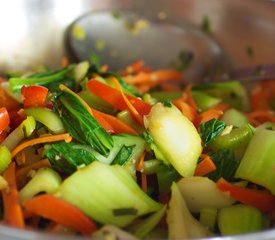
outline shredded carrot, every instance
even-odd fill
[[[178,98],[173,101],[173,103],[182,113],[184,115],[191,121],[194,122],[197,116],[196,110],[190,105],[183,100],[182,98]]]
[[[40,160],[27,165],[23,167],[16,171],[16,178],[17,182],[21,182],[19,181],[21,180],[23,176],[27,175],[29,171],[31,171],[33,169],[37,170],[38,169],[45,167],[51,167],[51,165],[48,159],[42,159],[44,160]]]
[[[183,98],[185,102],[186,102],[193,108],[197,111],[198,109],[197,105],[193,97],[191,92],[192,90],[192,86],[193,85],[189,84],[185,87],[183,94]]]
[[[8,188],[5,192],[5,190],[2,191],[3,204],[4,208],[4,223],[14,227],[20,228],[24,228],[25,225],[23,216],[22,209],[19,202],[19,196],[16,183],[15,174],[15,162],[12,162],[9,166],[4,172],[3,176],[8,183]]]
[[[216,166],[214,162],[213,161],[210,156],[206,155],[202,155],[203,158],[201,162],[198,163],[196,168],[195,173],[194,175],[197,176],[203,176],[216,170]]]
[[[21,165],[25,163],[26,161],[26,156],[25,151],[22,151],[20,152],[16,155],[15,160],[17,164],[17,165]]]
[[[224,112],[230,108],[230,105],[227,103],[220,103],[214,106],[210,108],[213,109],[220,111],[223,111]]]
[[[106,123],[110,125],[110,126],[113,131],[113,133],[119,134],[120,133],[126,133],[136,135],[138,135],[138,133],[132,128],[119,119],[111,115],[104,113],[101,112],[94,109],[92,109],[94,115],[96,119],[99,117],[103,119]]]
[[[143,83],[156,82],[169,81],[173,80],[174,81],[181,81],[182,79],[182,74],[174,70],[157,70],[155,71],[147,73],[145,72],[140,72],[137,74],[133,76],[131,75],[123,77],[123,80],[128,83],[133,84],[139,84]]]
[[[111,79],[114,84],[116,88],[116,89],[120,91],[121,95],[122,96],[125,103],[129,109],[131,113],[138,122],[142,125],[143,125],[143,118],[134,107],[132,104],[125,95],[117,79],[115,78],[113,78]]]
[[[223,115],[223,111],[218,110],[214,109],[211,109],[207,110],[201,113],[199,117],[200,117],[200,123],[203,123],[215,118],[217,118],[215,119],[221,118],[219,117]]]
[[[145,152],[143,152],[139,160],[136,165],[136,170],[138,171],[142,171],[143,170],[143,166],[145,157]]]
[[[121,75],[134,74],[135,74],[143,70],[144,68],[145,62],[142,60],[138,60],[129,65],[124,68],[120,73]]]
[[[53,135],[47,135],[41,136],[37,138],[26,141],[17,146],[11,153],[12,157],[13,157],[22,150],[26,148],[27,147],[32,146],[38,144],[50,142],[62,141],[69,142],[72,140],[72,137],[67,133],[63,134]]]
[[[64,56],[61,58],[61,67],[67,67],[69,63],[68,58]]]
[[[141,172],[141,186],[142,190],[146,193],[148,189],[147,182],[147,177],[145,173],[143,172]]]

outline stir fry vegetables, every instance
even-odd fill
[[[188,84],[182,89],[179,83],[184,83],[182,74],[174,70],[161,69],[153,70],[146,67],[144,61],[137,61],[115,74],[100,64],[93,56],[90,61],[67,65],[57,70],[3,77],[0,83],[0,160],[1,217],[3,224],[24,229],[30,229],[52,233],[57,232],[88,236],[139,239],[154,237],[176,239],[231,235],[265,230],[273,227],[275,208],[275,117],[274,113],[275,81],[269,80],[256,83],[250,94],[242,82],[232,81],[192,85]]]

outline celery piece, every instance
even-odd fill
[[[255,232],[259,231],[263,229],[263,220],[262,213],[257,209],[253,207],[241,204],[236,204],[238,205],[234,205],[224,208],[220,209],[218,213],[218,226],[220,231],[223,236],[226,235],[233,235],[249,233]]]
[[[204,111],[220,103],[221,103],[222,100],[221,99],[210,95],[205,93],[202,91],[200,91],[196,90],[192,91],[192,96],[194,99],[198,107],[201,111]]]
[[[142,134],[140,133],[144,132],[144,128],[137,123],[132,117],[129,111],[128,110],[124,110],[120,112],[117,115],[118,118],[125,123],[130,126],[134,129],[139,133]]]
[[[11,91],[18,91],[23,87],[21,86],[36,85],[45,85],[53,82],[58,81],[63,78],[74,69],[74,65],[69,65],[68,67],[58,70],[39,73],[34,74],[28,77],[14,77],[9,79],[9,83]]]
[[[53,170],[54,169],[48,168],[40,168],[35,174],[31,180],[20,190],[19,195],[20,201],[22,202],[30,199],[37,194],[43,192],[47,192],[45,193],[51,194],[55,193],[62,181],[62,180],[58,173]]]
[[[104,101],[98,97],[90,91],[87,89],[82,89],[78,94],[83,100],[87,102],[88,105],[95,109],[106,113],[113,114],[115,111],[113,107],[109,104]]]
[[[76,83],[79,83],[86,75],[88,71],[89,67],[89,62],[87,61],[83,61],[79,63],[74,67],[74,76]]]
[[[240,110],[247,111],[250,109],[249,99],[247,91],[243,85],[240,82],[236,81],[226,81],[228,82],[211,83],[207,83],[198,85],[194,87],[193,86],[193,90],[199,90],[204,92],[205,93],[215,97],[220,98],[224,101],[228,103],[233,107]]]
[[[28,116],[20,125],[9,134],[1,144],[1,145],[5,146],[11,151],[25,138],[30,136],[35,129],[36,125],[36,121],[35,120],[32,116]]]
[[[243,126],[249,122],[245,116],[239,111],[233,108],[230,108],[225,112],[221,118],[221,122],[222,121],[227,125],[232,125],[239,128]]]
[[[82,210],[86,214],[95,220],[103,224],[112,224],[120,227],[124,227],[126,226],[139,216],[160,210],[162,207],[161,203],[156,202],[143,192],[128,171],[118,165],[108,165],[95,161],[87,166],[80,169],[65,179],[57,191],[56,196],[61,198],[69,202]],[[114,214],[119,211],[124,214]]]
[[[253,137],[250,142],[235,174],[235,177],[247,180],[249,181],[263,186],[270,190],[275,195],[275,176],[274,172],[275,154],[275,131],[271,130],[263,129],[257,129]]]
[[[201,140],[200,136],[192,122],[187,119],[175,106],[169,107],[165,107],[162,103],[158,103],[153,106],[149,114],[145,117],[144,122],[146,128],[148,128],[149,133],[153,138],[156,145],[161,152],[164,156],[183,177],[189,176],[193,176],[197,163],[198,159],[202,151]]]
[[[227,194],[223,192],[218,189],[215,182],[206,177],[194,176],[193,177],[183,178],[178,181],[177,185],[182,195],[185,200],[187,205],[191,212],[195,213],[199,213],[203,208],[217,208],[217,209],[232,205],[236,201]]]
[[[213,231],[215,228],[217,216],[218,210],[217,208],[209,207],[205,207],[200,210],[200,214],[199,221],[210,230]]]
[[[137,238],[142,239],[150,232],[152,231],[154,227],[158,224],[164,215],[166,211],[166,206],[163,206],[160,210],[154,213],[145,219],[141,222],[137,224],[135,224],[131,227],[127,229],[130,232],[137,237]]]
[[[2,174],[7,167],[8,167],[11,162],[11,154],[9,150],[6,146],[0,146],[0,174]]]
[[[213,149],[229,149],[233,150],[239,148],[247,146],[247,145],[253,136],[254,134],[254,130],[250,124],[247,124],[243,126],[244,127],[233,129],[230,133],[223,135],[219,135],[214,138],[210,143],[209,146]]]
[[[209,236],[211,234],[205,226],[204,226],[197,220],[192,216],[185,202],[185,200],[182,196],[180,191],[176,183],[173,183],[171,189],[171,198],[169,202],[169,206],[167,212],[167,217],[168,231],[169,239],[182,239],[201,238]]]
[[[57,134],[64,133],[65,131],[63,124],[60,118],[56,113],[51,110],[47,108],[41,107],[32,107],[25,109],[25,111],[28,116],[32,116],[35,120],[41,123],[46,126],[49,130],[51,132],[55,134]]]

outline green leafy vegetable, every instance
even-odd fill
[[[215,181],[222,177],[228,181],[232,181],[235,180],[234,175],[240,163],[236,160],[235,155],[233,151],[228,149],[222,149],[209,153],[209,154],[216,166],[216,170],[208,174],[209,175],[206,176]]]
[[[201,136],[201,137],[203,141],[205,146],[208,146],[213,139],[218,135],[222,132],[221,131],[225,129],[226,125],[225,123],[216,119],[212,119],[204,123],[200,124]]]
[[[112,164],[116,164],[123,165],[127,162],[129,158],[132,154],[134,150],[135,146],[136,145],[128,146],[123,145],[113,161]]]
[[[111,136],[107,133],[95,119],[91,114],[87,108],[79,98],[72,91],[66,88],[62,91],[62,95],[55,101],[58,101],[58,111],[63,122],[65,129],[76,139],[80,142],[91,146],[102,155],[108,155],[113,146],[113,140]]]

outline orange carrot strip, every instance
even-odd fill
[[[101,112],[94,110],[96,109],[91,109],[93,114],[93,116],[98,122],[107,132],[111,134],[115,133],[115,130],[111,124],[101,115]]]
[[[2,193],[3,202],[4,208],[4,223],[14,227],[20,228],[24,228],[25,226],[22,210],[19,201],[18,191],[17,188],[15,176],[15,164],[13,161],[9,166],[4,172],[3,176],[8,183],[9,187],[7,191],[3,190]]]
[[[63,200],[48,194],[42,194],[44,195],[39,195],[29,200],[23,202],[23,207],[28,211],[35,213],[35,214],[51,220],[61,224],[67,226],[71,227],[77,230],[84,235],[89,236],[95,231],[97,227],[96,227],[95,223],[80,210],[74,206],[67,202]]]
[[[230,105],[227,103],[220,103],[212,107],[210,108],[213,109],[224,112],[230,108]]]
[[[201,162],[198,163],[196,168],[195,170],[195,174],[193,175],[199,176],[203,176],[216,170],[216,166],[214,162],[212,160],[210,156],[206,155]]]
[[[129,76],[123,77],[123,80],[128,83],[133,84],[138,84],[152,82],[159,82],[171,80],[178,81],[182,80],[182,74],[174,70],[158,70],[148,73],[144,72],[140,72],[134,76]]]
[[[137,164],[136,165],[136,170],[138,171],[142,171],[145,157],[145,152],[143,152]]]
[[[28,166],[25,166],[16,171],[16,178],[17,182],[21,182],[20,181],[24,175],[25,177],[26,173],[27,175],[29,171],[33,169],[35,170],[45,167],[50,167],[51,165],[48,159],[42,159],[44,160],[37,161],[27,165]]]
[[[182,98],[178,98],[173,101],[173,103],[182,113],[184,115],[191,121],[194,122],[196,118],[196,110],[194,108],[184,101],[183,100]]]
[[[138,60],[129,65],[124,68],[121,72],[122,75],[130,74],[134,74],[139,72],[143,70],[145,63],[143,60]]]
[[[231,197],[235,199],[244,204],[250,205],[255,207],[259,209],[264,212],[268,212],[273,211],[275,210],[275,196],[265,191],[246,188],[232,184],[228,182],[222,178],[220,178],[217,182],[217,186],[221,191],[228,192]]]
[[[138,135],[138,133],[132,128],[117,118],[111,115],[104,113],[101,112],[94,109],[92,109],[94,116],[97,120],[98,117],[100,117],[106,121],[111,127],[114,133],[118,134],[121,133],[126,133],[136,135]]]
[[[146,193],[148,189],[147,182],[147,177],[145,173],[143,172],[141,172],[141,186],[142,190]]]
[[[121,95],[122,96],[125,103],[136,120],[143,126],[143,118],[135,108],[129,100],[125,95],[117,79],[116,78],[112,78],[112,82],[113,82],[117,90],[119,90]]]
[[[67,133],[64,134],[52,135],[41,136],[37,138],[26,141],[17,146],[11,153],[12,157],[13,157],[19,152],[25,148],[31,146],[42,143],[52,142],[61,141],[70,142],[72,139],[72,137]]]
[[[214,109],[210,109],[208,110],[207,110],[200,114],[200,123],[203,123],[215,118],[218,119],[221,115],[222,117],[223,111],[218,110]]]

